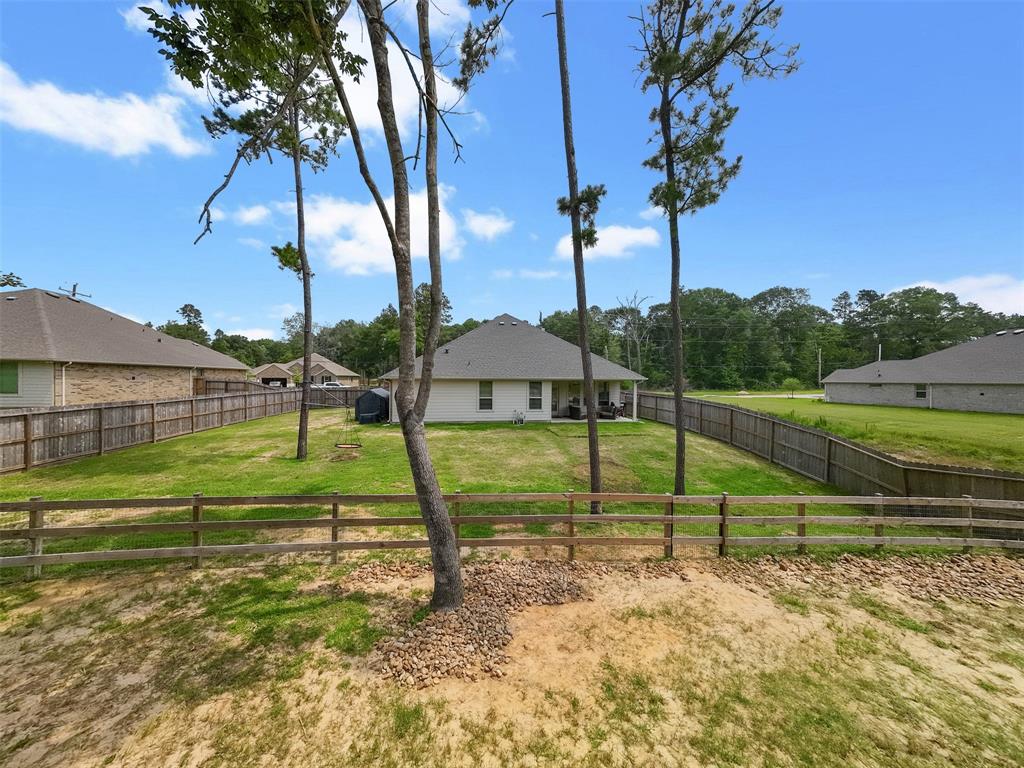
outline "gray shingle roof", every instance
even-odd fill
[[[172,337],[95,305],[64,295],[36,289],[0,292],[0,358],[12,360],[69,362],[244,370],[248,367],[238,360],[193,342]]]
[[[434,379],[535,380],[582,380],[582,364],[579,347],[526,322],[507,314],[502,314],[477,328],[438,348],[435,358]],[[640,381],[645,377],[592,353],[593,373],[595,380],[623,380]],[[399,372],[395,369],[382,376],[386,379],[396,379]],[[416,375],[420,374],[422,367],[422,357],[416,358]]]
[[[857,368],[836,370],[824,379],[824,383],[916,383],[985,384],[1024,384],[1024,333],[1011,330],[989,335],[913,359],[875,362]]]
[[[358,377],[358,374],[343,366],[333,361],[319,353],[313,352],[311,355],[311,367],[318,364],[325,370],[335,376],[350,377]],[[284,367],[290,369],[294,366],[301,368],[304,359],[300,356],[294,360],[281,364]]]

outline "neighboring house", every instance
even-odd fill
[[[247,368],[240,361],[190,341],[178,339],[77,298],[38,289],[0,292],[0,407],[31,407],[186,397],[196,392],[196,379],[245,379]]]
[[[510,421],[519,413],[528,421],[550,421],[555,418],[582,418],[586,414],[582,388],[582,363],[579,347],[515,317],[504,313],[437,349],[430,397],[425,416],[428,422]],[[621,382],[627,381],[636,384],[645,378],[598,355],[591,354],[598,409],[605,410],[620,403]],[[395,391],[397,386],[398,372],[396,368],[383,376]],[[391,408],[390,421],[398,421],[397,408]],[[417,376],[422,369],[422,358],[416,358]]]
[[[272,363],[268,363],[252,369],[251,374],[255,381],[262,384],[270,386],[283,387],[291,386],[293,381],[293,373],[287,369],[286,364]]]
[[[1024,413],[1024,328],[999,332],[910,360],[879,361],[858,368],[836,370],[824,379],[826,402],[910,406],[949,410]]]
[[[346,386],[358,386],[360,382],[360,375],[318,353],[313,352],[311,356],[311,382],[316,385],[334,381]],[[301,379],[303,358],[299,358],[281,365],[286,368],[295,376]]]

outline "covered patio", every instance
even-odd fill
[[[583,393],[583,382],[576,380],[551,381],[551,421],[577,421],[586,420],[588,406]],[[629,411],[624,411],[622,404],[622,387],[619,381],[598,380],[594,381],[598,419],[610,420],[637,421],[635,397]]]

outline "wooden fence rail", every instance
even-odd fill
[[[517,526],[542,523],[566,525],[565,535],[459,537],[460,547],[565,547],[571,560],[582,546],[651,546],[671,556],[676,545],[712,545],[724,556],[731,546],[789,545],[803,552],[808,545],[928,546],[1024,550],[1024,539],[988,537],[989,530],[1024,532],[1024,519],[980,518],[974,510],[1024,514],[1024,501],[963,498],[953,505],[945,498],[857,496],[674,496],[663,494],[571,493],[449,494],[443,496],[453,512],[453,525],[482,524]],[[111,561],[190,558],[196,568],[210,556],[325,552],[335,556],[338,551],[427,548],[426,538],[356,540],[339,538],[339,530],[390,527],[420,527],[425,524],[421,516],[339,516],[339,507],[370,504],[416,504],[414,494],[344,494],[273,496],[208,497],[198,493],[188,497],[46,501],[37,497],[24,501],[0,503],[0,514],[27,513],[26,526],[0,528],[0,542],[27,541],[27,554],[0,557],[0,567],[28,567],[30,576],[39,576],[44,565]],[[106,537],[126,534],[169,533],[191,534],[192,546],[144,547],[112,550],[45,552],[46,541],[94,536]],[[191,520],[177,521],[47,525],[46,513],[56,511],[190,508]],[[209,545],[203,543],[203,532],[276,530],[330,529],[329,540]],[[209,520],[202,513],[210,508],[251,506],[322,507],[329,516],[294,518]],[[808,505],[848,506],[874,510],[890,505],[957,510],[957,516],[915,516],[884,514],[805,514]],[[465,514],[465,505],[470,504],[565,504],[565,513]],[[653,505],[655,513],[574,514],[576,504],[592,502]],[[652,525],[657,535],[587,535],[589,526],[625,523]],[[806,534],[806,525],[873,528],[874,535]],[[734,533],[737,526],[791,526],[795,532],[784,535],[746,535]],[[960,536],[941,536],[927,530],[904,536],[884,535],[884,528],[957,528]],[[766,505],[775,508],[793,505],[795,514],[746,514],[746,510]],[[717,535],[679,533],[692,525],[717,526]],[[704,506],[718,511],[712,514],[692,514],[690,509]]]
[[[967,495],[992,499],[1024,500],[1024,475],[1010,472],[908,462],[827,432],[736,406],[694,398],[684,398],[684,422],[687,430],[722,441],[810,478],[830,484],[852,493],[955,498]],[[674,401],[671,395],[640,392],[637,407],[637,417],[674,425]],[[633,393],[624,393],[625,411],[630,414]]]

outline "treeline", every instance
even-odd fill
[[[697,389],[777,388],[785,378],[795,378],[807,386],[817,386],[819,352],[822,378],[835,369],[859,366],[877,359],[880,344],[883,360],[912,358],[1009,327],[1024,326],[1024,316],[991,313],[972,303],[961,303],[956,295],[918,286],[886,294],[868,289],[838,295],[829,310],[812,304],[807,289],[776,286],[748,298],[717,288],[683,290],[681,296],[687,387]],[[647,304],[636,297],[622,306],[606,309],[591,307],[590,340],[592,350],[647,376],[649,387],[671,386],[671,332],[669,303]],[[542,320],[545,330],[575,343],[576,337],[575,310],[555,312]]]
[[[807,289],[777,286],[747,298],[715,287],[681,291],[687,387],[697,389],[777,388],[785,378],[795,378],[808,387],[817,385],[819,351],[822,377],[836,369],[860,366],[877,358],[880,343],[884,359],[909,359],[1005,328],[1024,326],[1024,316],[988,312],[973,303],[961,303],[955,295],[920,286],[886,294],[868,289],[837,295],[829,310],[812,304]],[[594,305],[590,310],[590,349],[647,377],[649,387],[671,386],[670,322],[669,303],[653,303],[636,296],[620,305],[606,310]],[[342,320],[332,325],[314,323],[313,350],[372,379],[399,365],[399,316],[390,303],[370,321]],[[204,330],[201,311],[187,303],[178,312],[182,319],[159,326],[163,332],[209,346],[252,366],[295,359],[301,355],[303,318],[299,312],[283,322],[283,340],[254,340],[216,330],[212,337]],[[541,319],[543,329],[576,344],[577,338],[576,311],[557,311]],[[481,325],[476,318],[453,324],[450,304],[445,300],[440,343],[445,343]],[[427,285],[417,287],[418,334],[426,327]]]

